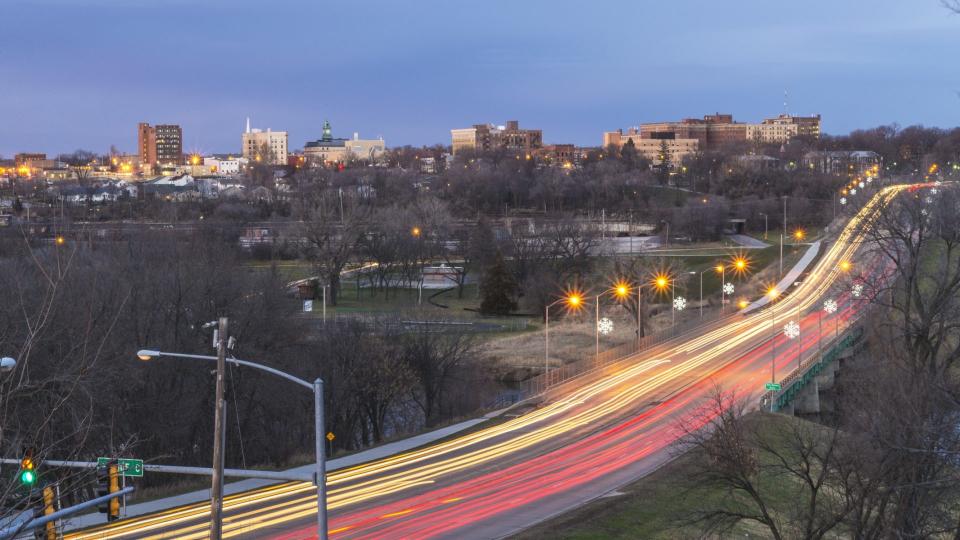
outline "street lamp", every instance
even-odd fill
[[[780,293],[775,287],[771,287],[767,292],[766,296],[769,298],[770,305],[772,334],[771,343],[771,384],[776,384],[775,371],[775,342],[776,338],[775,317],[775,300],[779,297]],[[773,409],[773,405],[771,402],[771,412]]]
[[[723,313],[725,305],[725,299],[726,295],[724,287],[726,283],[725,278],[725,264],[720,264],[715,267],[715,270],[721,274],[721,313]]]
[[[325,457],[323,439],[324,414],[323,403],[323,382],[321,378],[317,378],[311,383],[274,368],[253,362],[234,358],[225,358],[225,361],[235,365],[249,367],[270,373],[314,391],[315,425],[316,484],[318,498],[317,503],[318,513],[317,522],[319,539],[327,540],[326,470]],[[143,361],[147,361],[164,356],[169,357],[217,361],[216,356],[175,353],[145,349],[137,352],[137,357]]]
[[[765,213],[760,213],[760,215],[764,217],[765,228],[764,233],[764,240],[767,240],[768,236],[768,215]]]
[[[545,369],[544,374],[549,373],[549,314],[550,308],[561,302],[566,302],[568,309],[578,310],[582,303],[582,297],[579,293],[573,292],[562,298],[558,299],[545,307],[545,325],[544,329],[545,341]]]

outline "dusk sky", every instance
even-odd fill
[[[122,151],[136,152],[136,122],[182,124],[185,152],[238,152],[246,116],[257,127],[289,131],[291,150],[319,137],[324,118],[331,121],[335,136],[384,137],[388,145],[450,143],[450,128],[517,119],[524,126],[543,129],[545,142],[599,146],[603,132],[642,123],[728,111],[744,122],[782,113],[784,89],[789,90],[789,113],[822,113],[824,132],[838,134],[886,123],[960,126],[959,18],[935,0],[811,0],[787,2],[764,0],[698,0],[591,2],[500,0],[345,1],[207,0],[2,0],[3,29],[0,35],[0,156],[26,151],[62,152],[83,148],[105,154],[112,143]]]

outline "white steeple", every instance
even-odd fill
[[[250,133],[251,131],[250,123],[250,119],[248,116],[246,119],[246,133]]]

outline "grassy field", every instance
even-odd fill
[[[754,524],[740,524],[727,534],[704,536],[700,526],[691,521],[696,512],[721,505],[732,497],[726,490],[712,490],[689,482],[689,474],[695,461],[703,458],[692,451],[679,456],[645,478],[619,489],[617,494],[601,498],[514,536],[514,540],[536,540],[546,538],[561,540],[594,540],[621,539],[668,540],[710,538],[769,538],[769,530]],[[779,515],[785,515],[796,502],[797,485],[787,482],[781,477],[763,477],[760,482],[768,500],[774,501],[773,509]],[[778,423],[798,420],[784,416],[753,412],[747,420],[751,422],[762,422],[772,430]]]

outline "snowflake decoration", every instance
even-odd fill
[[[681,297],[676,297],[673,301],[673,306],[675,310],[680,311],[684,310],[687,304],[686,298]]]
[[[936,188],[931,188],[930,193],[933,195],[937,195],[938,193],[938,189]]]
[[[873,179],[872,177],[868,177],[866,180],[867,183],[871,183]]]
[[[929,212],[928,209],[924,208],[922,209],[921,210],[921,214],[925,216],[928,215]]]
[[[859,181],[859,186],[861,189],[865,188],[865,184],[862,180],[860,183]]]
[[[852,189],[848,192],[852,195],[856,195],[857,191],[855,188],[853,189]]]
[[[929,196],[928,196],[924,199],[925,203],[929,204],[933,202],[933,197]]]
[[[604,317],[599,320],[597,324],[597,329],[600,334],[605,335],[609,335],[613,331],[614,327],[613,321],[611,319]]]
[[[789,321],[784,327],[784,334],[787,338],[792,339],[797,338],[800,334],[800,325],[795,321]]]
[[[735,288],[733,283],[728,282],[724,284],[722,289],[724,294],[728,296],[734,294]]]
[[[836,301],[832,299],[829,299],[824,302],[823,307],[824,311],[828,314],[831,314],[837,311],[838,305]]]
[[[852,295],[856,298],[858,298],[862,296],[864,288],[863,284],[855,284],[852,289]]]
[[[841,197],[839,201],[841,205],[845,205],[847,204],[847,200],[845,197]]]

